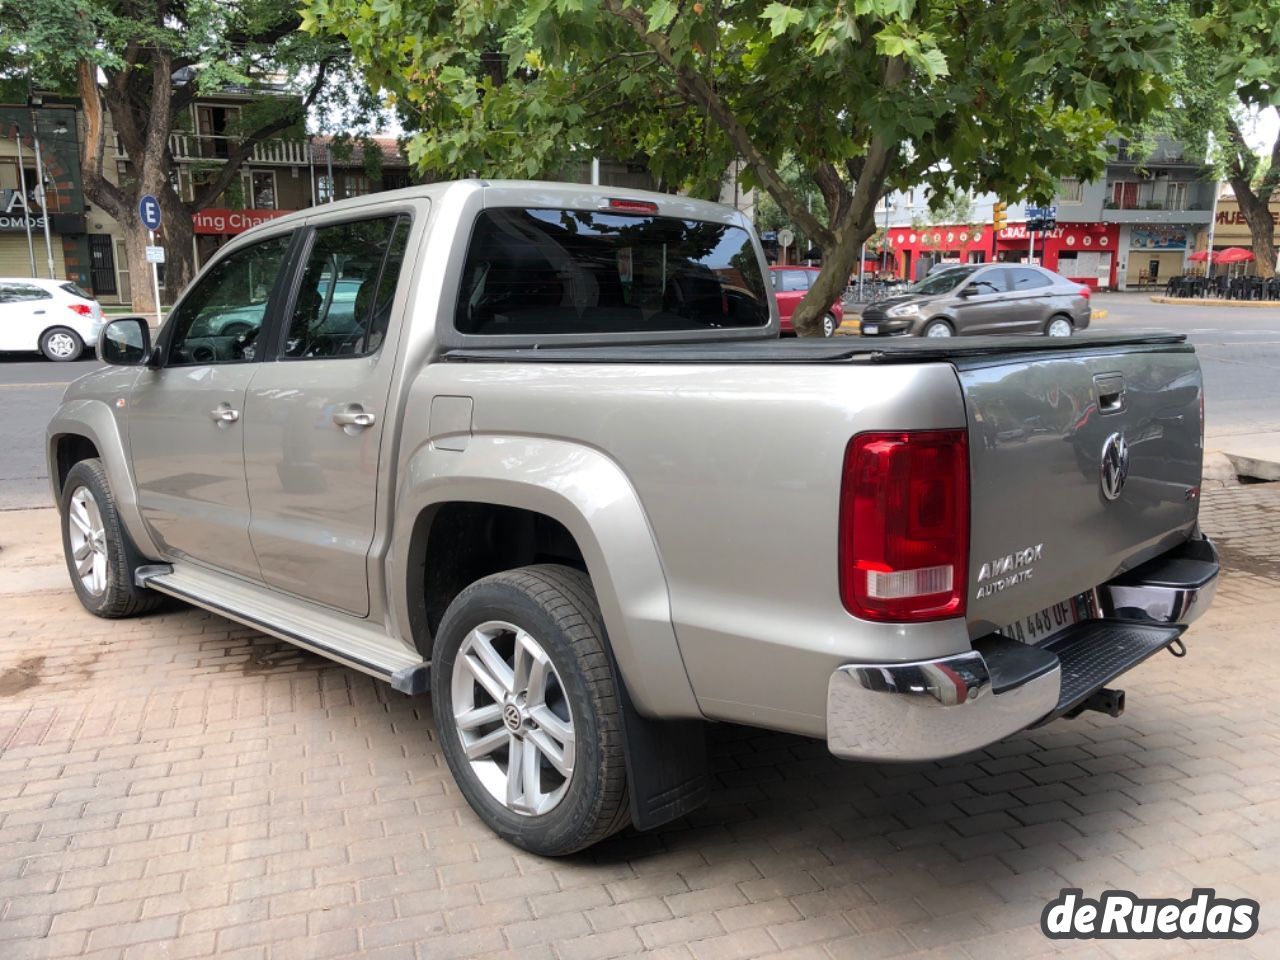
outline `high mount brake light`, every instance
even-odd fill
[[[839,579],[845,609],[858,618],[877,621],[920,622],[963,616],[966,606],[969,535],[969,495],[967,433],[963,430],[868,432],[852,438],[845,453],[839,519]]]
[[[657,214],[658,206],[655,202],[630,199],[608,199],[608,205],[609,209],[618,211]]]

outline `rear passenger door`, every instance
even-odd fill
[[[771,270],[771,275],[774,285],[780,316],[783,320],[789,321],[799,304],[807,293],[809,288],[809,271],[796,269]]]
[[[1010,290],[1006,299],[1008,316],[1003,325],[1008,331],[1021,333],[1038,332],[1042,330],[1048,318],[1050,297],[1053,287],[1052,279],[1038,270],[1025,267],[1010,267],[1006,269],[1009,280]]]
[[[251,513],[250,538],[266,582],[274,588],[362,617],[369,613],[367,558],[374,536],[379,462],[408,279],[404,265],[413,219],[408,212],[325,223],[308,230],[282,320],[280,339],[252,380],[245,403],[244,432],[245,466]]]

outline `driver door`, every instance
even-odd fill
[[[260,342],[272,327],[293,239],[289,231],[232,251],[203,273],[174,308],[159,339],[160,367],[143,367],[130,397],[129,430],[131,455],[141,514],[164,553],[170,558],[192,561],[255,580],[262,577],[249,537],[250,510],[245,475],[242,414],[249,382],[260,365]]]

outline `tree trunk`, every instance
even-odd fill
[[[145,250],[149,239],[146,227],[141,223],[135,203],[124,210],[118,219],[122,230],[130,282],[131,305],[134,312],[152,317],[156,310],[153,288],[151,264],[147,261]]]
[[[839,238],[836,244],[824,250],[822,268],[807,294],[798,306],[792,317],[792,322],[798,336],[821,336],[823,332],[823,318],[846,288],[863,238],[855,235]]]
[[[163,219],[162,228],[166,253],[166,279],[164,297],[171,305],[195,275],[194,229],[192,215],[168,182],[157,195],[160,202]]]
[[[1276,226],[1272,219],[1268,203],[1264,202],[1251,188],[1247,181],[1238,184],[1232,177],[1232,183],[1239,208],[1250,229],[1253,251],[1258,276],[1270,278],[1276,274],[1277,253],[1274,237]]]

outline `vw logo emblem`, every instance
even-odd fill
[[[1129,451],[1127,443],[1121,433],[1117,432],[1110,435],[1103,444],[1101,459],[1100,478],[1102,492],[1105,498],[1113,501],[1119,498],[1127,478],[1129,467]]]
[[[507,704],[503,711],[503,719],[504,723],[508,729],[514,732],[519,730],[521,725],[521,715],[518,707],[514,704]]]

